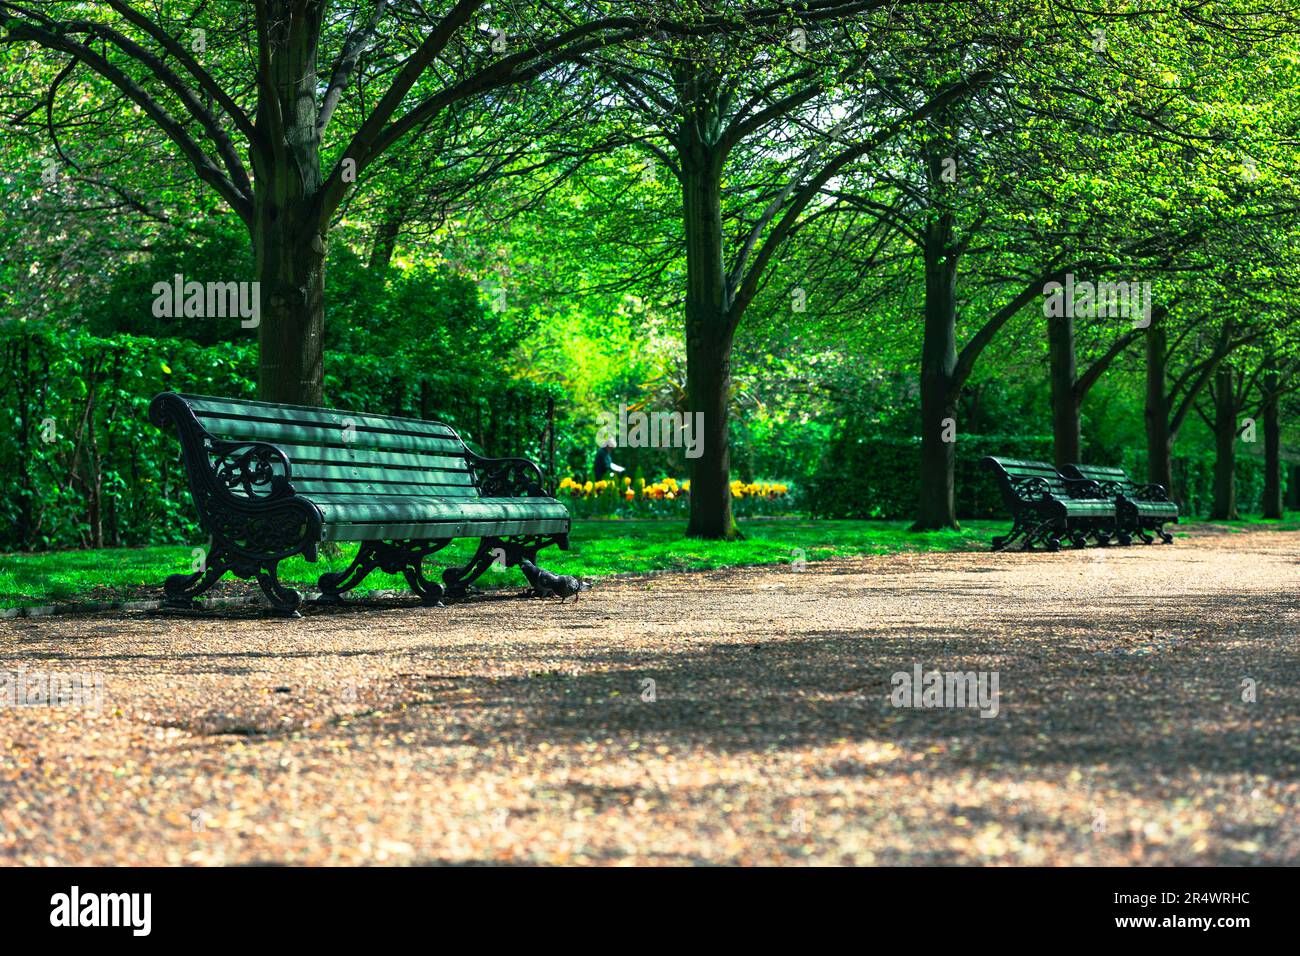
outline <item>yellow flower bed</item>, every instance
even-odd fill
[[[644,500],[672,500],[688,496],[690,491],[690,480],[680,481],[670,477],[665,477],[648,484],[644,479],[637,479],[635,483],[629,477],[580,482],[570,477],[564,477],[559,483],[557,495],[578,498],[596,498],[608,495],[620,497],[627,501]],[[785,483],[758,482],[748,483],[737,480],[731,482],[731,494],[734,499],[758,498],[777,499],[787,496],[789,489]]]
[[[738,480],[733,480],[730,485],[732,497],[736,499],[741,499],[758,497],[770,499],[784,497],[788,492],[788,486],[781,483],[751,483],[747,484]]]

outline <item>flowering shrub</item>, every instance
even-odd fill
[[[567,502],[571,512],[578,516],[619,515],[642,517],[686,517],[689,508],[690,482],[665,477],[651,483],[642,478],[619,477],[583,482],[565,476],[560,482],[555,494]],[[783,483],[761,482],[746,483],[738,480],[730,483],[734,510],[737,515],[773,514],[788,511],[790,504],[789,486]]]

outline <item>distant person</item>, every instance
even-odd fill
[[[615,463],[612,458],[612,449],[616,447],[616,441],[611,437],[599,448],[595,458],[594,467],[594,480],[598,481],[604,479],[607,474],[619,474],[625,471],[624,467]]]

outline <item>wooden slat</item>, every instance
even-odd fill
[[[470,498],[478,497],[478,489],[472,485],[406,484],[391,482],[344,482],[336,480],[303,480],[295,477],[293,483],[295,490],[300,494],[314,499],[319,495],[335,497],[413,497],[428,496]]]
[[[345,420],[350,420],[358,431],[370,430],[409,434],[420,434],[438,437],[458,437],[454,429],[444,423],[408,418],[315,407],[275,404],[244,400],[223,399],[206,396],[181,396],[198,416],[213,418],[245,418],[293,424],[298,423],[342,426]]]
[[[1080,513],[1108,515],[1114,513],[1115,506],[1113,501],[1105,499],[1076,499],[1064,498],[1061,502],[1071,514]]]
[[[416,471],[433,470],[467,471],[468,467],[465,456],[440,455],[418,452],[398,452],[348,446],[340,448],[276,442],[277,446],[283,450],[295,466],[300,462],[351,465],[367,464],[403,468]]]
[[[470,474],[463,471],[417,471],[405,469],[356,465],[340,465],[304,463],[292,466],[292,473],[294,480],[336,481],[340,483],[385,481],[417,485],[426,484],[469,486],[473,483]]]
[[[1133,502],[1140,514],[1156,514],[1177,515],[1177,505],[1173,502],[1165,502],[1143,501],[1138,500]]]
[[[419,523],[450,520],[525,520],[549,518],[567,520],[567,512],[561,504],[553,499],[537,498],[481,499],[416,497],[397,500],[344,496],[315,495],[306,497],[317,505],[327,523]]]
[[[520,534],[563,534],[569,531],[570,519],[549,518],[543,519],[493,521],[484,520],[391,524],[326,524],[322,532],[322,540],[346,541],[415,539],[419,540],[467,537],[502,536]]]
[[[212,434],[235,440],[256,440],[277,443],[305,444],[347,449],[371,448],[400,451],[421,451],[439,454],[464,455],[464,445],[458,440],[419,435],[395,434],[357,430],[353,441],[345,441],[341,427],[266,422],[241,419],[217,419],[199,416],[200,424]]]

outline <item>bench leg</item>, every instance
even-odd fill
[[[362,542],[355,558],[342,572],[327,572],[320,575],[317,582],[317,588],[320,592],[319,603],[336,604],[341,603],[343,593],[357,586],[378,564],[374,542]]]
[[[489,569],[497,558],[499,553],[505,553],[507,563],[510,564],[510,555],[505,543],[495,538],[482,538],[474,556],[464,566],[445,569],[442,575],[446,596],[453,599],[464,597],[468,592],[470,585]]]
[[[164,607],[196,610],[198,606],[196,598],[207,591],[228,571],[245,580],[255,577],[276,611],[285,616],[296,616],[303,599],[299,592],[282,584],[278,579],[277,570],[278,560],[266,565],[256,565],[250,560],[232,556],[219,546],[213,546],[209,552],[202,570],[193,573],[171,575],[164,582]]]
[[[503,560],[505,568],[516,567],[523,560],[536,561],[537,551],[551,544],[558,544],[563,550],[568,548],[568,535],[521,535],[504,538],[493,537],[481,539],[477,550],[469,562],[462,567],[445,569],[443,576],[447,597],[453,599],[464,597],[472,583],[483,574],[498,560]]]
[[[199,571],[186,574],[176,574],[168,576],[163,584],[164,596],[163,606],[174,608],[193,609],[197,607],[196,598],[210,589],[225,573],[233,568],[233,562],[226,552],[218,548],[210,546],[203,565]]]
[[[442,585],[427,578],[422,571],[422,558],[416,558],[413,564],[402,571],[411,589],[420,596],[423,604],[427,606],[442,607],[442,599],[446,591]]]
[[[1053,522],[1050,518],[1039,523],[1025,533],[1021,550],[1028,551],[1033,550],[1036,545],[1045,544],[1053,532]],[[1059,546],[1059,539],[1057,545]]]
[[[285,617],[301,617],[298,610],[304,598],[301,593],[284,585],[279,581],[277,572],[278,562],[273,562],[267,566],[257,569],[256,578],[263,591],[277,612]]]
[[[995,552],[1003,551],[1007,549],[1027,530],[1025,524],[1017,517],[1013,522],[1012,528],[1004,535],[994,537],[991,542],[992,547]]]
[[[359,585],[369,573],[377,568],[391,574],[402,573],[410,587],[426,605],[439,606],[444,592],[443,587],[424,576],[422,564],[424,559],[449,544],[449,540],[403,541],[397,542],[369,541],[361,543],[356,557],[347,568],[340,572],[328,572],[320,576],[317,586],[321,593],[320,602],[334,604],[341,603],[343,594]]]

